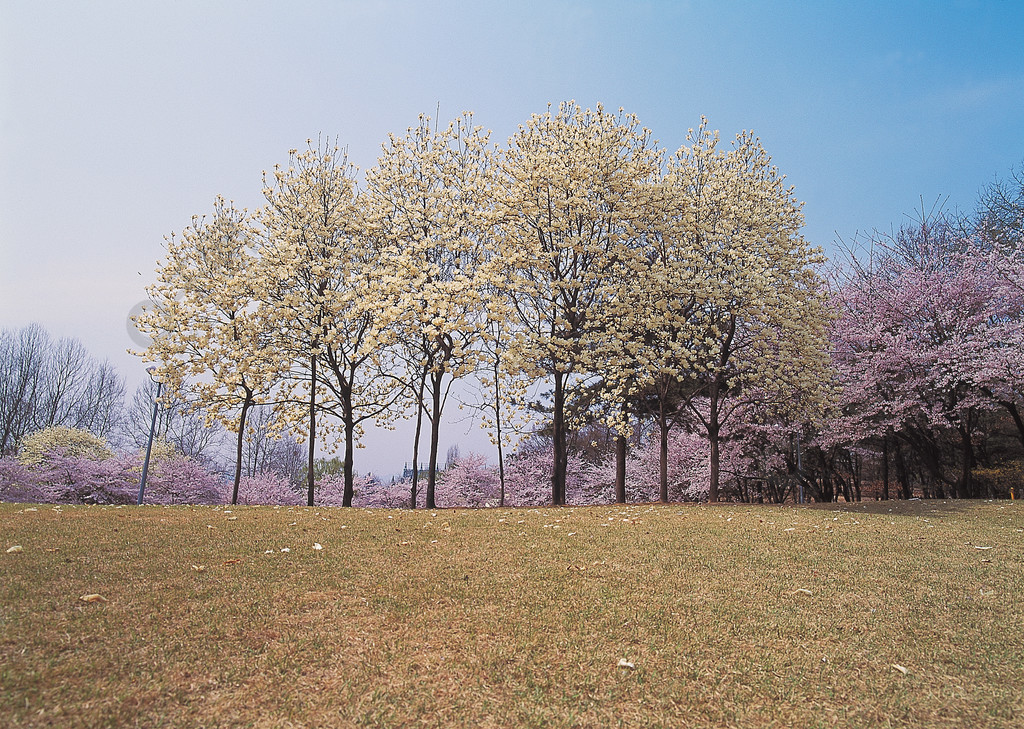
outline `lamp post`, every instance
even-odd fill
[[[152,366],[146,370],[150,377],[157,385],[157,389],[147,447],[140,482],[137,505],[143,505],[144,493],[156,425],[159,406],[159,399],[161,392],[162,382],[154,377],[154,373],[157,368]]]

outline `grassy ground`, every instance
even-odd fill
[[[0,727],[195,726],[460,726],[1011,727],[1024,723],[1024,510],[1015,503],[889,502],[856,506],[657,506],[416,512],[256,507],[70,507],[0,505]]]

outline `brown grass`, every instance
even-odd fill
[[[1024,515],[1016,503],[888,502],[857,506],[653,506],[424,512],[254,507],[0,507],[0,727],[359,726],[604,727],[1019,726],[1024,709],[1021,593],[1024,586]],[[93,592],[107,600],[86,604],[79,597]]]

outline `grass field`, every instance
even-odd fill
[[[416,512],[257,507],[64,507],[0,504],[0,727],[379,726],[566,727],[574,726],[897,727],[1019,727],[1024,725],[1024,510],[1014,502],[914,502],[817,506],[637,506]]]

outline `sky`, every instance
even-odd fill
[[[36,321],[56,337],[77,337],[95,357],[115,363],[133,391],[145,375],[126,324],[130,310],[144,300],[167,235],[187,227],[193,215],[211,212],[217,194],[251,209],[261,206],[262,173],[317,136],[338,140],[361,169],[372,167],[389,132],[402,133],[422,112],[450,120],[469,109],[501,144],[531,115],[565,100],[633,112],[669,152],[678,148],[704,115],[725,140],[752,129],[804,204],[806,238],[830,252],[875,230],[886,231],[934,207],[971,210],[982,187],[1024,165],[1024,5],[1016,0],[804,2],[518,0],[461,2],[447,0],[223,1],[145,2],[0,0],[0,329],[16,329]],[[355,468],[387,474],[400,470],[409,436],[403,431],[369,434]],[[463,451],[485,449],[487,440],[463,421],[446,427],[442,450],[457,442]]]

